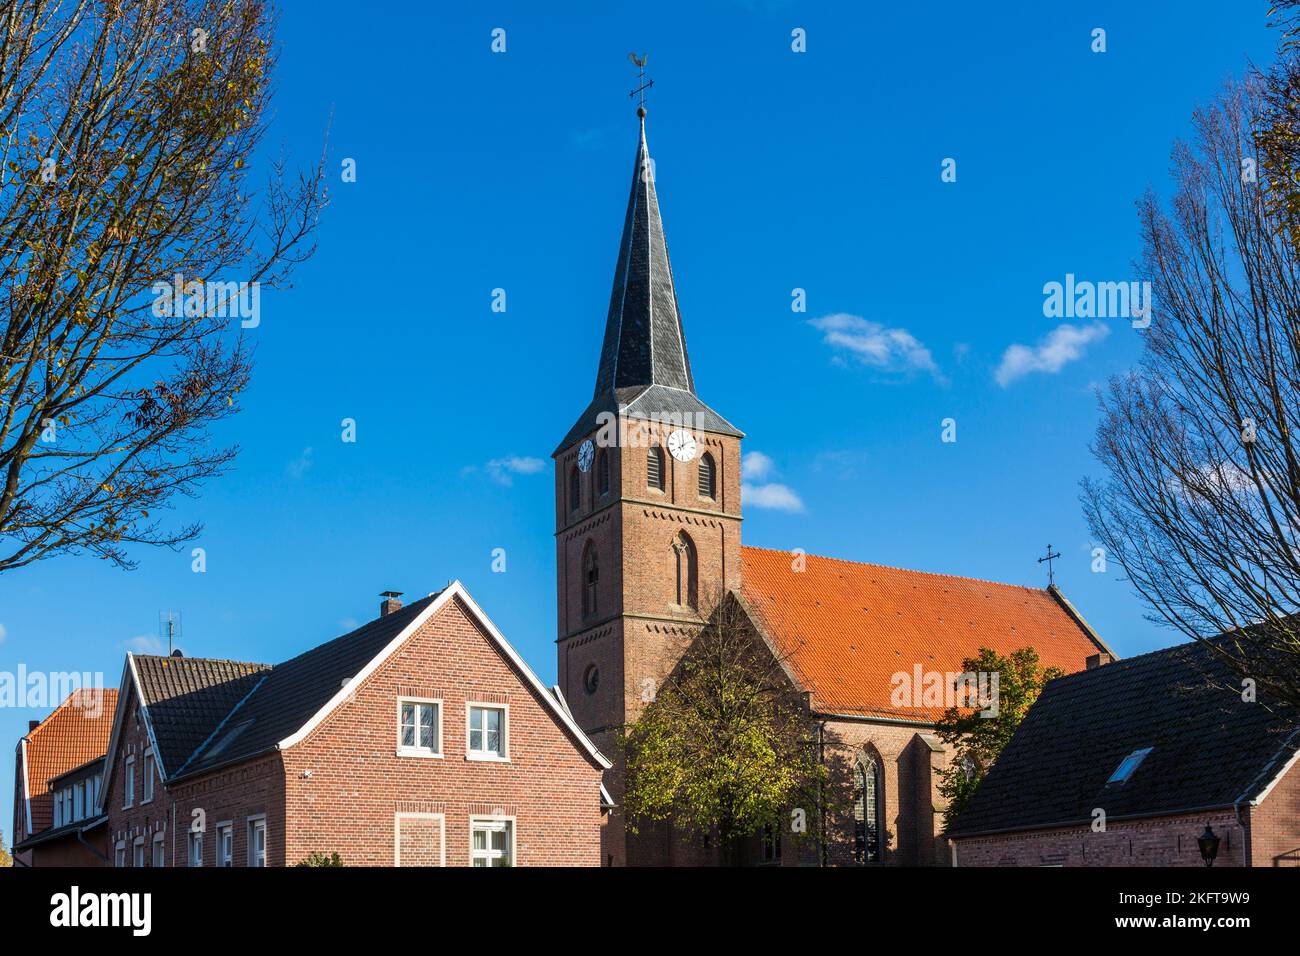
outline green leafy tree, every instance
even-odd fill
[[[939,791],[946,799],[945,828],[951,828],[986,773],[1018,728],[1047,681],[1063,675],[1056,667],[1042,668],[1037,652],[1031,647],[1024,647],[1004,656],[988,648],[981,648],[978,656],[962,661],[965,674],[990,675],[988,687],[992,688],[991,675],[997,674],[996,716],[985,716],[990,707],[955,707],[947,709],[936,726],[936,733],[953,751],[954,756],[948,767],[940,773]]]
[[[312,868],[321,867],[343,867],[344,865],[340,856],[337,852],[333,852],[327,855],[320,852],[314,851],[305,858],[296,864],[295,867],[308,867]]]
[[[729,594],[714,601],[712,610],[702,616],[709,622],[637,720],[627,730],[623,742],[626,771],[625,809],[628,829],[634,832],[647,821],[669,821],[700,836],[717,836],[725,863],[739,863],[740,842],[770,825],[798,839],[814,836],[819,815],[815,810],[827,775],[820,761],[802,697],[786,677],[781,661],[754,631],[744,608]]]

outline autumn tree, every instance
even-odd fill
[[[958,700],[974,706],[956,706],[946,710],[936,725],[936,734],[954,753],[947,768],[940,772],[939,792],[947,801],[944,817],[945,828],[951,828],[981,781],[1009,741],[1048,681],[1062,675],[1062,671],[1053,667],[1042,668],[1037,652],[1031,647],[1024,647],[1004,656],[988,648],[980,648],[978,655],[963,661],[963,677],[959,679]],[[985,693],[971,694],[970,675],[974,675],[977,689],[982,674],[987,681]],[[995,694],[992,676],[997,674]]]
[[[235,412],[251,369],[245,334],[259,322],[260,292],[284,283],[292,265],[311,253],[310,237],[325,199],[321,163],[290,181],[279,162],[272,164],[260,195],[249,177],[267,126],[274,62],[272,14],[262,0],[12,0],[0,6],[0,448],[0,572],[63,553],[88,553],[130,568],[129,545],[176,545],[197,535],[198,525],[168,526],[157,513],[229,467],[237,449],[213,444],[210,427]]]
[[[786,676],[781,658],[756,634],[742,605],[731,595],[718,595],[703,616],[707,623],[637,720],[626,730],[623,743],[626,771],[625,809],[628,828],[634,832],[647,821],[668,821],[700,836],[717,837],[724,862],[738,863],[741,842],[771,825],[781,834],[816,836],[822,787],[826,779],[803,698]]]
[[[0,868],[13,867],[13,861],[10,851],[6,848],[4,844],[2,831],[0,831]]]
[[[1194,113],[1195,141],[1176,145],[1173,156],[1174,193],[1167,207],[1150,193],[1138,203],[1142,245],[1141,278],[1151,283],[1154,308],[1140,365],[1112,379],[1099,397],[1102,417],[1092,449],[1107,475],[1083,481],[1083,505],[1093,533],[1158,619],[1199,640],[1228,631],[1226,639],[1208,644],[1264,699],[1300,704],[1300,574],[1300,278],[1286,211],[1272,204],[1249,163],[1265,106],[1263,84],[1251,80],[1229,86],[1213,104]]]

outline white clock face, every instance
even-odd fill
[[[581,471],[586,472],[590,470],[594,457],[594,446],[592,440],[586,440],[580,447],[578,455],[578,463]]]
[[[667,442],[670,453],[679,461],[687,462],[693,460],[697,452],[696,440],[690,432],[679,429],[670,434]]]

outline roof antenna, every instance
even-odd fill
[[[175,646],[175,642],[180,639],[182,631],[181,626],[181,613],[169,610],[159,612],[159,637],[166,636],[169,657],[181,656]]]
[[[635,97],[640,94],[640,101],[637,112],[639,118],[644,119],[646,115],[645,100],[645,91],[653,86],[653,79],[647,82],[645,78],[645,70],[648,54],[644,52],[639,58],[635,52],[628,53],[630,61],[639,69],[639,84],[638,88],[630,92],[629,97]]]

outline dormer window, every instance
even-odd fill
[[[1153,748],[1149,747],[1136,750],[1123,759],[1117,768],[1107,781],[1107,785],[1114,784],[1122,784],[1128,781],[1147,755],[1151,752]]]

